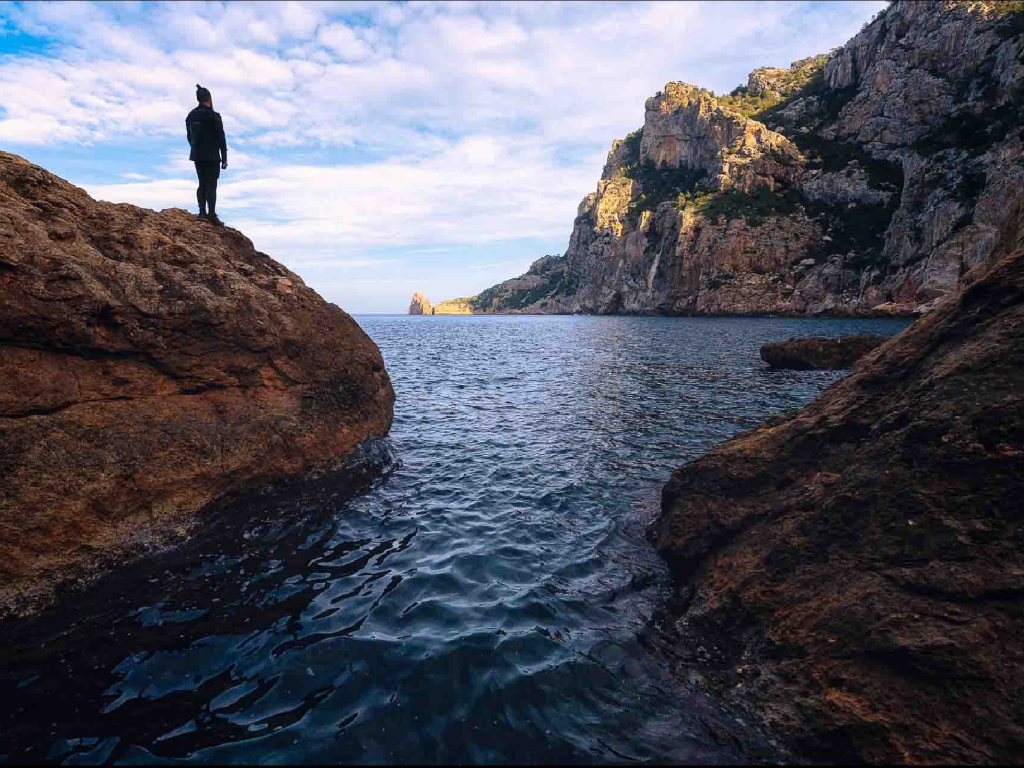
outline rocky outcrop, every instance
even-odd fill
[[[581,202],[563,263],[548,283],[530,288],[531,305],[488,304],[488,311],[680,314],[902,315],[927,311],[938,298],[956,291],[963,274],[999,254],[1024,222],[1024,15],[1016,2],[918,2],[899,0],[880,14],[844,47],[830,55],[801,60],[788,69],[756,69],[745,84],[723,98],[690,84],[673,83],[647,101],[643,128],[613,144],[597,188]]]
[[[433,314],[433,308],[430,301],[425,295],[420,292],[415,292],[412,297],[408,311],[408,315],[429,315]]]
[[[1024,651],[1024,393],[1024,251],[1016,251],[975,282],[981,267],[966,275],[963,294],[945,298],[932,312],[862,359],[853,372],[805,408],[740,435],[676,471],[663,491],[661,511],[649,533],[673,571],[678,591],[652,638],[682,674],[718,687],[737,706],[792,745],[800,757],[831,762],[1020,763],[1024,735]]]
[[[44,597],[58,583],[81,576],[94,566],[186,532],[194,513],[216,498],[264,484],[334,467],[365,438],[385,435],[391,424],[394,394],[378,348],[346,312],[326,302],[285,267],[258,251],[240,232],[203,223],[181,209],[154,211],[94,201],[85,192],[16,156],[0,152],[0,612]]]
[[[461,314],[474,314],[473,308],[470,304],[469,299],[463,298],[458,298],[441,302],[434,307],[434,314],[442,315]]]
[[[778,184],[793,180],[799,154],[792,142],[761,123],[720,107],[714,97],[705,90],[682,83],[668,83],[663,92],[647,100],[637,162],[656,171],[682,168],[692,170],[697,178],[707,178],[707,188],[715,191],[737,187],[748,193],[762,187],[773,191]],[[625,176],[629,168],[619,165],[617,172]],[[632,162],[628,155],[621,160]]]
[[[760,350],[761,359],[774,368],[801,370],[824,369],[849,369],[859,359],[885,342],[887,337],[872,335],[859,335],[836,338],[805,337],[766,343]]]

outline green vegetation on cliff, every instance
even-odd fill
[[[674,200],[681,203],[681,198],[694,191],[699,181],[706,177],[706,171],[683,166],[658,169],[649,161],[628,166],[624,174],[638,183],[638,190],[630,203],[627,219],[629,226],[635,227],[642,213],[648,211],[653,211],[662,203]]]

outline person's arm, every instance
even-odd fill
[[[191,130],[191,126],[188,115],[185,120],[186,130],[186,137],[188,142],[191,147],[192,144]]]
[[[218,114],[217,119],[219,134],[220,149],[222,157],[222,168],[226,168],[228,164],[227,155],[226,137],[221,116]]]

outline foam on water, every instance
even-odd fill
[[[668,572],[643,537],[661,486],[674,467],[769,414],[800,407],[841,374],[830,372],[773,372],[759,362],[759,345],[788,336],[896,332],[904,322],[590,317],[365,317],[359,321],[381,347],[399,399],[390,439],[367,447],[369,459],[386,469],[368,492],[352,500],[326,482],[245,500],[221,511],[178,549],[127,567],[40,615],[0,626],[4,651],[0,667],[0,755],[11,761],[100,762],[732,762],[773,758],[771,747],[708,696],[668,678],[635,638],[669,588]]]

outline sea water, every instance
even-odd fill
[[[710,318],[471,316],[364,316],[356,318],[381,349],[398,397],[391,437],[366,449],[383,470],[371,489],[353,499],[323,483],[241,502],[210,517],[179,547],[125,567],[36,616],[0,624],[0,761],[46,760],[65,763],[290,762],[733,762],[774,759],[771,745],[705,691],[671,678],[637,638],[671,588],[669,573],[643,535],[672,469],[767,416],[803,406],[843,373],[772,371],[758,357],[763,342],[795,336],[898,332],[906,321]]]

